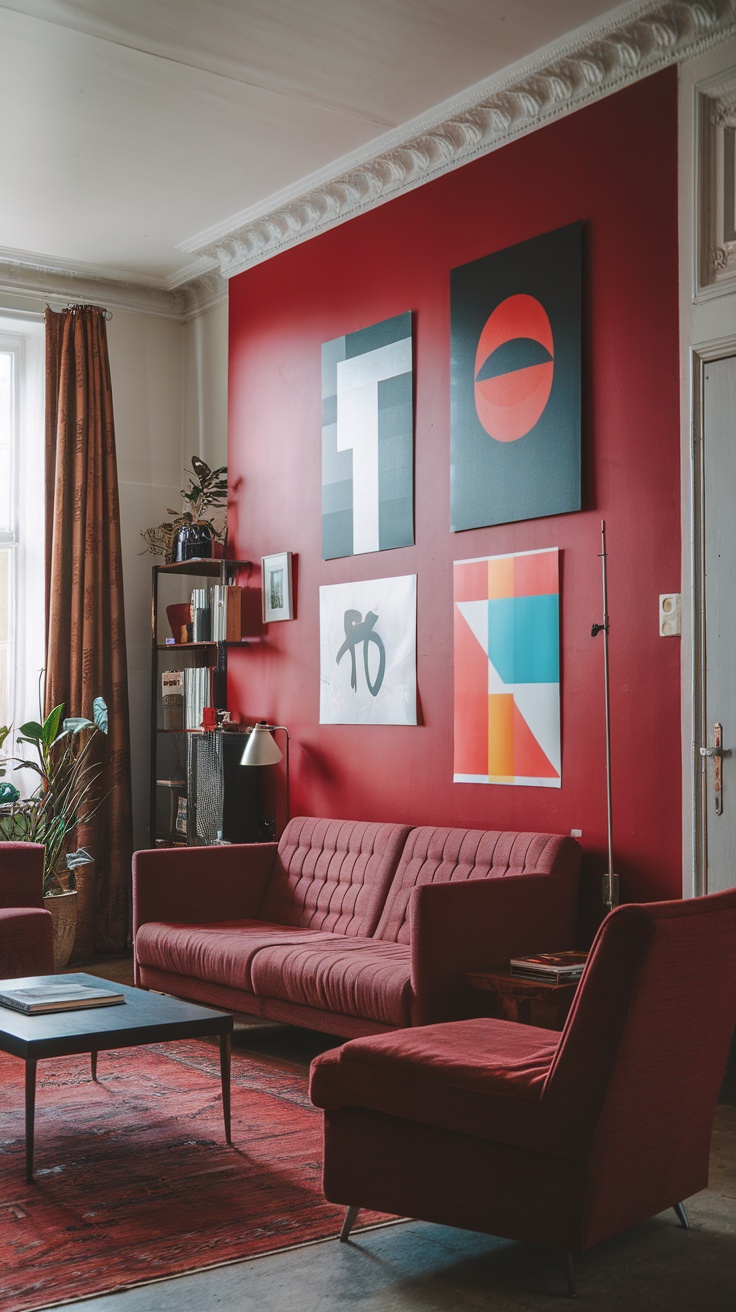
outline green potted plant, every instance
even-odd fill
[[[163,555],[167,562],[213,556],[215,542],[225,542],[226,527],[217,528],[214,519],[226,509],[228,493],[227,465],[213,470],[200,456],[192,455],[192,477],[189,481],[189,487],[181,489],[181,494],[188,507],[178,514],[170,507],[167,512],[175,518],[143,531],[141,535],[146,543],[144,550],[156,555]]]
[[[54,708],[42,722],[30,721],[22,726],[16,740],[17,745],[27,744],[34,749],[35,758],[16,756],[10,758],[16,770],[30,770],[40,778],[30,797],[23,799],[15,785],[5,783],[0,801],[0,841],[40,842],[45,848],[43,883],[44,899],[54,918],[55,962],[57,969],[66,964],[73,948],[76,923],[76,892],[74,871],[81,866],[91,864],[94,858],[83,849],[70,852],[78,825],[89,823],[104,799],[98,794],[102,768],[94,756],[92,746],[99,733],[107,734],[108,724],[107,705],[100,696],[93,702],[93,719],[78,717],[63,719],[63,704]],[[10,728],[3,726],[0,730],[0,749],[9,735]]]

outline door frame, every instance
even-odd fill
[[[704,409],[706,366],[712,362],[736,356],[736,335],[694,348],[691,353],[692,437],[690,454],[692,495],[691,502],[691,547],[690,574],[692,582],[691,638],[689,648],[692,695],[691,716],[690,768],[692,816],[692,893],[696,896],[706,893],[707,848],[707,761],[700,756],[700,745],[708,742],[708,726],[706,720],[706,630],[704,565],[706,524],[704,498],[705,480]],[[686,741],[683,735],[683,757]]]

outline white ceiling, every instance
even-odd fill
[[[268,211],[272,197],[309,179],[433,108],[611,10],[608,0],[8,0],[0,4],[0,110],[3,127],[0,151],[0,259],[53,263],[172,288],[200,269],[190,251],[248,218]]]

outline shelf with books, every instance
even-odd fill
[[[227,661],[229,648],[249,646],[242,634],[243,614],[241,577],[250,573],[251,563],[243,560],[207,559],[152,566],[151,629],[151,659],[152,681],[150,749],[149,838],[151,846],[174,842],[204,843],[216,840],[221,827],[224,786],[221,777],[226,755],[231,761],[234,753],[201,727],[204,706],[223,711],[227,709]],[[171,780],[182,781],[176,797],[169,785]],[[202,805],[197,809],[197,787]]]
[[[220,730],[201,727],[195,728],[171,728],[158,726],[157,731],[160,734],[174,735],[178,734],[203,736],[209,734],[220,732]],[[232,732],[239,732],[236,729]]]
[[[157,643],[157,651],[184,651],[203,648],[210,649],[223,645],[229,647],[249,647],[248,640],[242,638],[237,640],[215,640],[183,642],[173,642]]]

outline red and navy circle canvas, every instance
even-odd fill
[[[581,509],[581,223],[576,223],[451,270],[451,527],[454,531],[570,512]]]

